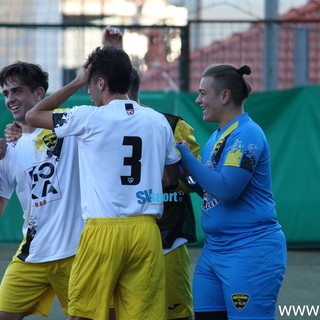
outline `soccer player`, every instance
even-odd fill
[[[111,47],[98,48],[91,53],[87,61],[79,71],[75,79],[64,87],[42,101],[27,113],[27,120],[30,125],[54,129],[58,137],[75,136],[78,142],[79,150],[82,210],[86,223],[73,267],[70,281],[69,312],[73,319],[106,319],[109,311],[110,302],[113,295],[118,319],[131,319],[164,320],[165,289],[164,265],[160,233],[155,220],[161,217],[163,210],[163,202],[155,200],[158,194],[162,194],[162,188],[174,189],[178,183],[178,165],[179,157],[174,146],[174,138],[170,127],[164,116],[152,109],[143,107],[128,98],[127,94],[132,78],[132,66],[129,57],[123,50]],[[95,106],[81,106],[72,108],[63,112],[52,112],[85,84],[88,84],[88,91]],[[165,166],[168,173],[162,186],[162,177]]]
[[[191,320],[193,317],[193,301],[190,280],[190,264],[187,243],[192,243],[196,241],[196,232],[195,219],[190,194],[192,190],[186,181],[180,180],[177,189],[172,193],[167,193],[167,201],[164,202],[164,209],[163,216],[157,222],[160,229],[163,249],[164,253],[166,286],[166,320],[173,320],[178,319],[183,320]],[[181,118],[175,115],[163,113],[169,123],[174,134],[175,141],[178,142],[182,140],[186,141],[193,154],[197,157],[199,156],[199,146],[195,138],[193,128]],[[131,99],[139,102],[139,96],[140,78],[138,73],[134,68],[133,73],[133,80],[129,90],[128,95]]]
[[[276,216],[275,203],[271,186],[270,152],[266,138],[262,130],[244,111],[244,102],[250,91],[250,87],[244,78],[245,74],[251,74],[251,69],[247,66],[243,66],[238,69],[230,65],[211,66],[203,73],[199,87],[199,94],[196,101],[203,110],[203,121],[218,123],[219,127],[211,136],[204,149],[201,163],[192,155],[184,143],[177,145],[182,157],[182,163],[204,190],[202,209],[201,224],[205,234],[205,242],[195,269],[193,283],[195,320],[258,319],[275,320],[275,315],[277,298],[286,267],[286,241]]]
[[[170,320],[180,319],[181,320],[191,320],[193,315],[193,303],[190,280],[190,264],[187,243],[191,243],[196,241],[196,234],[195,219],[190,194],[191,190],[185,182],[179,180],[179,187],[172,193],[166,193],[168,200],[164,202],[164,211],[162,217],[156,221],[160,229],[162,244],[164,251],[165,272],[166,286],[166,302],[165,307],[166,311],[166,315],[165,319]],[[186,140],[195,156],[198,156],[199,150],[199,146],[196,141],[193,128],[180,117],[170,114],[164,114],[171,127],[174,134],[175,141]],[[102,42],[103,46],[112,46],[118,48],[122,48],[122,34],[119,29],[108,26],[103,31]],[[128,93],[129,98],[139,103],[139,96],[140,78],[136,69],[133,69],[133,78]],[[116,319],[114,312],[113,305],[111,305],[110,315],[110,319]]]
[[[77,143],[73,137],[67,138],[58,138],[52,130],[46,130],[28,125],[25,120],[25,113],[43,99],[48,88],[48,74],[38,65],[19,61],[3,68],[0,72],[0,83],[5,99],[6,106],[13,116],[15,121],[15,127],[19,127],[22,131],[22,135],[19,139],[8,144],[7,151],[4,158],[0,162],[0,214],[2,214],[15,188],[15,190],[23,210],[24,223],[23,228],[23,240],[6,271],[0,287],[0,320],[11,320],[23,319],[26,315],[35,314],[47,317],[56,294],[65,313],[68,314],[68,287],[70,272],[83,226],[80,203],[80,188]]]

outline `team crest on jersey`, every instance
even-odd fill
[[[53,132],[51,132],[47,134],[42,138],[43,140],[43,141],[48,148],[52,150],[55,148],[57,141],[57,137],[55,133]]]
[[[42,160],[42,155],[45,151],[46,153],[48,158],[52,158],[54,157],[58,162],[59,160],[63,143],[63,138],[59,138],[57,137],[55,132],[44,129],[43,129],[37,137],[36,142],[36,148],[39,152],[41,158]]]
[[[125,106],[126,111],[129,116],[135,115],[134,114],[134,108],[132,104],[126,103]]]
[[[232,295],[232,300],[234,305],[237,309],[237,310],[241,311],[247,304],[249,300],[249,295],[244,293],[237,293]]]

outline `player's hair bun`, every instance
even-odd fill
[[[250,75],[251,73],[251,69],[248,65],[245,65],[241,66],[238,70],[237,68],[237,72],[241,75],[245,75],[243,74]]]

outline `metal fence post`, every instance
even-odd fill
[[[294,31],[295,46],[294,47],[294,86],[298,86],[307,85],[309,81],[308,80],[309,58],[309,29],[302,27],[297,27]]]
[[[189,24],[186,24],[188,25],[180,28],[181,32],[181,50],[179,70],[179,87],[180,91],[188,91],[189,89]]]
[[[279,0],[265,0],[265,26],[264,31],[263,54],[263,76],[262,78],[263,82],[262,86],[264,90],[274,90],[277,88],[278,70],[278,47],[279,33],[278,14]]]

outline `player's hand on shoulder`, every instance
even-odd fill
[[[7,123],[5,130],[4,129],[5,137],[7,142],[11,142],[16,140],[20,138],[22,134],[22,129],[20,125],[16,122],[8,124]]]

